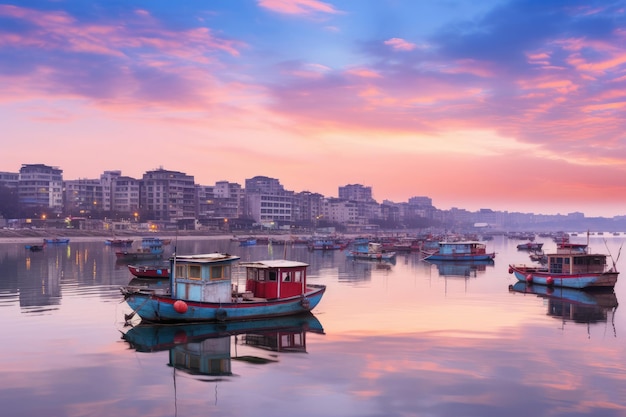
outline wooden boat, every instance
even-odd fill
[[[169,278],[170,272],[169,268],[169,264],[165,265],[126,265],[133,276],[140,278]]]
[[[133,242],[133,239],[119,239],[115,238],[117,239],[106,239],[105,241],[105,245],[113,246],[118,247],[127,246],[131,246]]]
[[[43,240],[44,244],[57,244],[61,245],[64,244],[68,244],[70,240],[69,238],[44,238]]]
[[[353,241],[353,248],[347,252],[347,257],[354,259],[359,259],[379,261],[394,261],[396,256],[396,251],[387,251],[383,250],[382,244],[377,242],[372,242],[367,239],[360,238]]]
[[[565,243],[557,246],[556,253],[547,254],[547,266],[509,265],[509,273],[514,274],[518,280],[531,284],[537,284],[581,289],[586,288],[613,288],[619,275],[614,265],[609,269],[607,263],[607,255],[588,253],[588,245]]]
[[[142,240],[141,247],[135,250],[121,250],[114,252],[118,261],[128,262],[129,261],[137,261],[157,259],[162,258],[164,251],[163,244],[163,240],[159,238],[143,238]]]
[[[325,239],[316,239],[312,241],[307,245],[310,250],[340,250],[345,249],[347,245],[345,242],[341,242],[331,238]]]
[[[252,238],[248,238],[240,239],[239,242],[239,246],[243,246],[241,247],[248,246],[253,246],[257,244],[257,240],[258,239],[250,237]]]
[[[232,282],[232,264],[239,260],[238,256],[219,253],[192,255],[176,255],[170,258],[170,293],[153,292],[149,289],[130,286],[122,287],[121,291],[133,312],[127,316],[127,320],[137,314],[145,321],[164,323],[177,323],[207,321],[225,321],[254,319],[293,315],[312,310],[320,301],[326,289],[325,285],[314,285],[306,283],[308,263],[284,260],[272,260],[242,263],[245,268],[245,290],[240,292],[237,284]]]
[[[41,245],[36,244],[32,245],[25,245],[25,249],[29,250],[32,252],[44,251],[43,250],[45,246],[46,245]]]
[[[539,242],[525,242],[527,243],[518,244],[517,247],[518,250],[522,250],[537,251],[541,250],[543,246],[543,243]]]
[[[457,241],[453,242],[439,242],[439,249],[431,253],[423,252],[425,260],[444,261],[476,261],[493,260],[495,257],[495,252],[486,252],[486,244],[476,241]]]

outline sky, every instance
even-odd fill
[[[44,164],[61,168],[65,179],[97,179],[106,170],[121,170],[123,175],[139,178],[147,171],[160,168],[187,173],[203,186],[224,180],[245,185],[245,179],[260,176],[276,177],[287,190],[316,192],[336,198],[339,186],[358,184],[370,187],[376,201],[406,202],[412,196],[430,196],[435,207],[551,214],[585,213],[586,217],[626,215],[626,1],[530,0],[206,0],[0,1],[0,171],[18,172],[22,164]]]

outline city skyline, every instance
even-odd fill
[[[387,201],[393,204],[410,204],[409,200],[416,199],[428,199],[432,203],[432,207],[438,210],[445,211],[455,210],[464,211],[476,214],[485,210],[496,212],[514,214],[522,214],[542,216],[567,216],[574,215],[577,217],[581,215],[587,218],[621,218],[626,217],[626,215],[606,216],[591,216],[584,212],[578,211],[562,213],[522,212],[517,210],[507,209],[497,209],[485,206],[475,210],[466,207],[462,205],[446,208],[439,207],[431,197],[426,195],[419,195],[415,194],[402,201],[394,201],[386,199],[380,200],[375,197],[375,191],[373,187],[366,184],[357,183],[349,184],[336,184],[336,190],[337,192],[331,195],[325,194],[312,189],[295,190],[285,187],[280,178],[276,178],[260,175],[256,175],[245,179],[244,183],[239,183],[225,179],[220,180],[210,184],[198,183],[192,173],[181,171],[168,170],[164,167],[160,167],[146,171],[137,177],[132,177],[119,170],[115,170],[109,169],[102,172],[96,177],[82,178],[68,178],[64,176],[62,167],[54,165],[38,164],[29,164],[23,163],[21,167],[29,167],[40,166],[60,171],[61,176],[63,181],[73,182],[80,181],[103,181],[107,182],[111,179],[102,179],[112,173],[116,173],[122,178],[130,178],[137,181],[144,181],[145,174],[150,174],[160,171],[176,173],[193,178],[194,184],[203,187],[211,187],[216,186],[220,182],[226,182],[230,184],[237,184],[242,189],[246,189],[245,183],[250,180],[267,178],[277,182],[286,192],[299,194],[297,193],[308,192],[318,194],[325,198],[330,199],[337,198],[341,200],[341,188],[357,187],[362,190],[371,195],[377,204],[383,204]],[[0,170],[1,174],[9,173],[10,174],[20,175],[20,171],[13,172]]]
[[[193,175],[197,184],[212,184],[221,181],[243,184],[246,178],[261,176],[280,179],[285,189],[335,196],[341,183],[371,186],[376,201],[406,202],[411,196],[428,196],[437,208],[555,214],[581,212],[590,217],[625,216],[626,190],[626,117],[626,12],[622,1],[537,2],[532,0],[507,0],[431,2],[365,0],[357,2],[327,0],[187,1],[184,6],[165,1],[97,2],[25,0],[15,4],[0,1],[0,111],[4,136],[0,165],[8,172],[19,172],[17,161],[61,167],[66,178],[97,178],[103,171],[118,170],[133,179],[159,167]]]

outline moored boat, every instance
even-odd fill
[[[525,242],[527,243],[518,244],[517,247],[518,250],[522,250],[537,251],[541,250],[543,246],[543,243],[539,242]]]
[[[34,245],[27,244],[26,246],[25,244],[25,249],[29,250],[32,252],[36,252],[41,251],[43,250],[45,245],[33,244]]]
[[[242,263],[246,273],[244,291],[239,291],[237,284],[232,281],[232,264],[239,260],[238,256],[220,253],[192,255],[176,255],[170,258],[170,266],[169,293],[155,292],[149,289],[130,286],[122,287],[121,291],[133,312],[127,316],[127,320],[136,314],[144,320],[151,322],[170,323],[226,321],[256,319],[299,314],[312,310],[320,301],[326,289],[325,285],[315,285],[306,283],[308,263],[284,260],[271,260]]]
[[[513,274],[518,280],[531,284],[537,284],[581,289],[588,288],[612,288],[616,284],[619,273],[614,266],[609,268],[607,264],[607,255],[601,254],[589,253],[587,245],[575,244],[558,245],[555,253],[547,254],[547,266],[509,265],[509,273]]]
[[[106,239],[105,241],[105,245],[114,246],[118,247],[121,246],[131,246],[133,242],[133,239],[123,239],[113,238],[111,239]]]
[[[430,253],[424,253],[424,260],[447,261],[478,261],[493,260],[495,257],[495,252],[487,252],[485,244],[477,241],[457,241],[453,242],[439,242],[439,249]]]
[[[352,249],[347,252],[347,257],[354,259],[361,259],[379,261],[395,261],[396,255],[396,251],[388,251],[384,250],[381,243],[376,242],[372,242],[364,238],[359,238],[354,240]]]
[[[68,244],[70,240],[69,238],[44,238],[43,241],[44,244],[57,244],[61,245],[64,244]]]
[[[133,276],[140,278],[169,278],[170,272],[169,265],[126,265]]]
[[[132,250],[120,250],[115,252],[117,260],[125,262],[130,261],[137,261],[157,259],[162,258],[164,251],[163,244],[163,240],[159,238],[143,238],[141,245],[138,249]]]

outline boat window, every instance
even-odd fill
[[[199,280],[202,278],[201,273],[201,267],[198,265],[189,265],[188,268],[188,273],[187,278],[190,279]]]
[[[283,272],[282,275],[282,281],[285,282],[290,282],[292,280],[291,275],[289,272]]]
[[[184,266],[186,265],[176,265],[176,269],[175,274],[176,274],[176,278],[183,278],[183,279],[187,278],[187,268]]]
[[[223,278],[224,276],[224,270],[223,266],[212,266],[211,269],[211,275],[210,279],[213,280],[219,280]]]
[[[277,272],[275,271],[268,271],[268,277],[269,281],[276,281],[277,279]]]
[[[293,278],[294,282],[302,282],[303,280],[303,271],[301,270],[297,270],[299,271],[294,271],[292,275],[293,275]]]

